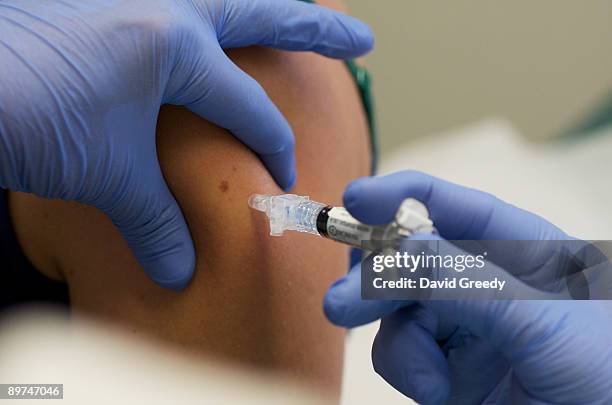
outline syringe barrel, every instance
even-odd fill
[[[361,223],[349,214],[345,208],[327,206],[319,212],[316,220],[317,230],[320,235],[333,240],[356,247],[368,250],[372,250],[385,247],[389,245],[395,245],[395,240],[397,235],[387,232],[390,226],[374,226]],[[387,236],[393,239],[386,240]]]

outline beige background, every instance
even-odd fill
[[[433,1],[383,0],[348,0],[352,13],[372,25],[377,37],[376,51],[369,57],[368,63],[374,75],[383,152],[405,140],[467,123],[483,117],[497,116],[507,118],[523,133],[530,137],[547,137],[570,126],[612,89],[612,1],[606,0],[520,0],[506,1],[474,0]]]

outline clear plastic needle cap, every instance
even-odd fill
[[[275,236],[281,236],[285,230],[290,230],[318,234],[316,227],[316,220],[318,213],[326,205],[312,201],[306,196],[300,196],[291,194],[287,194],[275,196],[255,194],[251,196],[248,201],[248,205],[254,209],[266,213],[268,217],[270,226],[270,235]]]
[[[267,213],[269,206],[269,202],[270,196],[262,195],[258,194],[254,194],[249,197],[248,203],[249,207],[258,211],[264,212]]]

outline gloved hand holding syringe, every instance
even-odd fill
[[[416,233],[436,233],[435,229],[429,217],[427,208],[420,202],[411,198],[405,199],[399,208],[393,221],[386,225],[377,226],[364,224],[355,219],[344,207],[334,207],[310,200],[309,197],[289,194],[275,196],[254,194],[249,198],[249,207],[267,214],[270,224],[270,236],[280,236],[287,230],[309,233],[322,236],[336,241],[369,251],[390,249],[398,250],[400,241]]]

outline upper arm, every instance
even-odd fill
[[[279,238],[269,237],[265,216],[247,208],[247,198],[254,193],[281,194],[257,156],[225,131],[179,107],[164,106],[158,121],[158,153],[163,173],[187,220],[196,249],[197,268],[192,282],[182,294],[164,290],[148,280],[119,234],[105,215],[93,208],[70,202],[45,200],[15,192],[11,197],[11,210],[19,238],[27,254],[43,272],[52,273],[58,270],[69,285],[72,308],[125,324],[136,333],[154,336],[187,348],[256,365],[287,371],[337,391],[340,382],[343,333],[326,322],[321,307],[322,297],[329,284],[348,269],[348,251],[342,246],[310,235],[291,233]],[[294,192],[331,204],[340,204],[342,191],[351,179],[368,174],[370,161],[366,119],[354,84],[344,64],[311,54],[290,54],[256,47],[228,52],[235,62],[260,82],[288,120],[295,132],[298,179]]]

